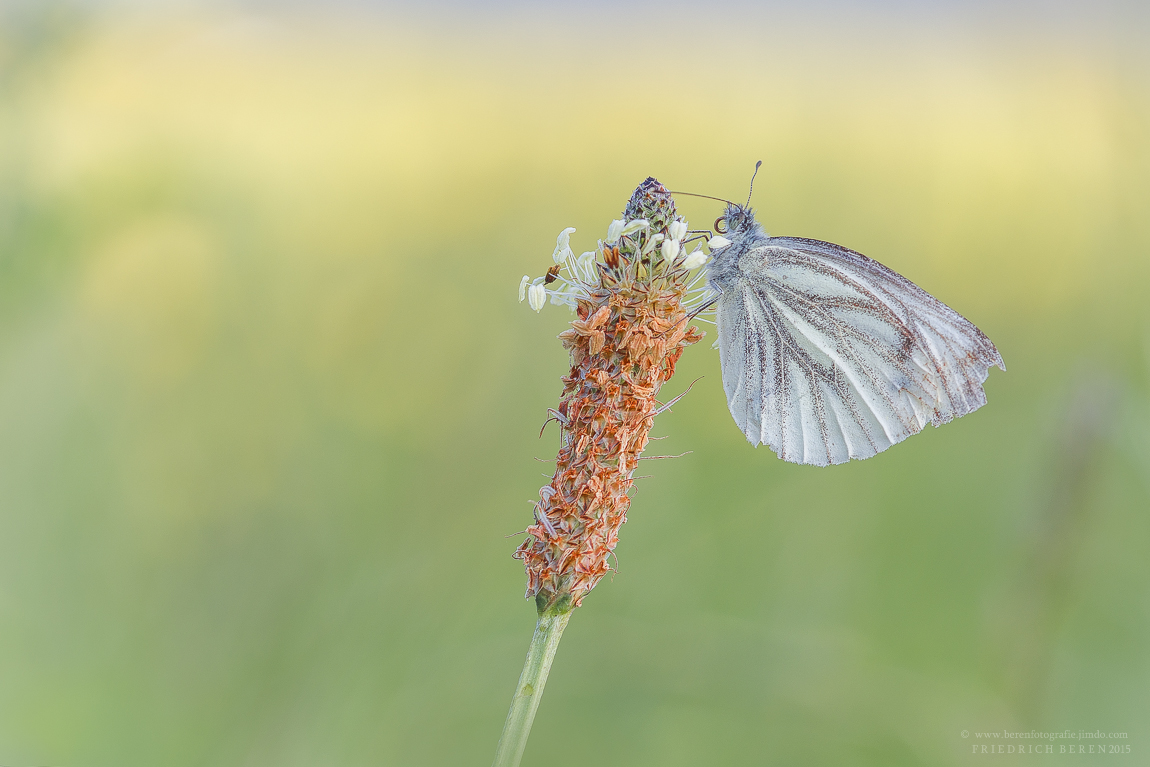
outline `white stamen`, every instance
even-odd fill
[[[626,222],[620,219],[621,220],[613,220],[609,226],[606,242],[609,244],[613,244],[618,240],[621,235]]]
[[[553,256],[554,263],[559,264],[563,263],[568,257],[574,256],[569,245],[570,235],[577,230],[572,227],[567,227],[557,236],[556,247]]]
[[[720,235],[712,236],[707,244],[709,249],[714,250],[726,247],[732,244],[730,240]]]
[[[705,280],[707,276],[706,271],[696,272],[695,276],[686,287],[686,290],[690,293],[696,291],[709,291],[712,289],[705,284],[700,287],[699,283]]]
[[[664,239],[664,235],[657,233],[652,236],[647,240],[642,249],[642,255],[646,256],[653,252],[656,245]]]
[[[596,251],[587,251],[580,255],[577,260],[577,266],[580,272],[577,276],[585,282],[590,283],[594,282],[595,278],[595,269],[594,265],[596,258]]]
[[[625,225],[620,232],[620,235],[626,235],[638,231],[639,229],[646,228],[650,226],[649,222],[645,219],[636,219],[625,224]]]
[[[669,263],[678,255],[682,247],[678,239],[669,238],[662,241],[661,250],[663,259]]]
[[[539,312],[545,304],[547,296],[547,289],[541,284],[533,284],[527,290],[527,294],[529,305],[534,311]]]
[[[703,265],[708,258],[701,248],[697,248],[689,254],[684,261],[683,266],[688,269],[694,269]]]
[[[677,219],[669,225],[669,236],[676,241],[681,241],[687,233],[688,226],[686,222],[681,219]]]
[[[524,275],[519,285],[518,294],[518,299],[521,304],[525,298],[526,288],[531,278],[527,275]]]
[[[561,231],[561,233],[557,236],[555,252],[556,254],[565,249],[569,248],[570,235],[577,230],[571,226]]]

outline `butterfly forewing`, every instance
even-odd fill
[[[970,412],[986,402],[981,386],[990,365],[1003,365],[994,345],[971,323],[900,275],[862,255],[833,244],[808,239],[753,237],[739,260],[737,274],[726,286],[716,308],[724,385],[732,417],[753,444],[766,444],[786,461],[823,465],[867,458],[921,430],[928,421],[937,425]]]

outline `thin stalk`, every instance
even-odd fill
[[[559,642],[570,617],[570,610],[558,613],[549,612],[540,616],[534,632],[526,659],[497,749],[493,767],[518,767],[524,751],[530,731]]]

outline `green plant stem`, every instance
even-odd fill
[[[530,731],[560,639],[570,617],[570,611],[540,615],[526,659],[497,749],[493,767],[518,767],[523,754]]]

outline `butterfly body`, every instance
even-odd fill
[[[729,244],[714,251],[707,269],[708,284],[719,293],[716,311],[724,386],[731,415],[752,444],[766,444],[784,460],[822,466],[867,458],[921,430],[928,421],[936,426],[975,410],[987,401],[981,385],[993,364],[1005,369],[996,347],[973,324],[905,278],[873,260],[841,246],[815,240],[767,235],[748,207],[730,205],[719,223]]]

